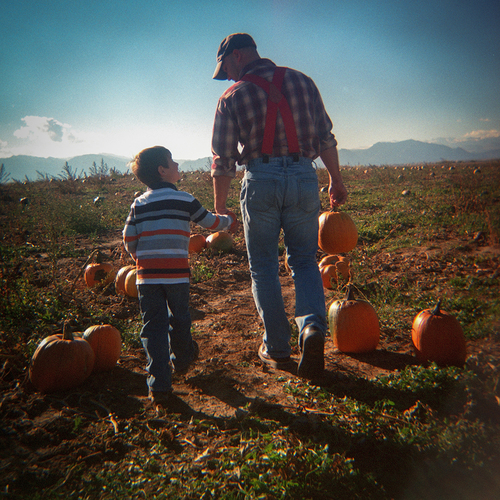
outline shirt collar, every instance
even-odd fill
[[[170,188],[175,190],[178,191],[177,187],[173,184],[169,182],[161,181],[159,181],[159,182],[153,185],[148,189],[150,190],[154,190],[166,188]]]
[[[258,68],[271,67],[275,67],[276,65],[274,62],[269,59],[263,58],[261,58],[254,61],[253,61],[244,67],[240,73],[239,78],[243,77],[246,73],[251,72],[254,70]]]

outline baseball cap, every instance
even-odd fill
[[[217,55],[217,65],[212,79],[223,80],[227,80],[227,74],[222,69],[223,61],[225,57],[233,52],[233,50],[252,46],[256,48],[256,45],[253,39],[250,35],[243,33],[236,33],[228,36],[222,41],[219,47]]]

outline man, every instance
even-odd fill
[[[296,292],[295,320],[299,330],[299,350],[298,376],[313,379],[320,378],[324,370],[324,342],[327,327],[324,292],[316,258],[318,235],[318,218],[320,207],[318,180],[312,161],[320,156],[330,176],[329,193],[332,206],[344,204],[348,196],[339,171],[337,143],[331,131],[332,123],[326,112],[319,92],[311,79],[298,71],[277,67],[271,60],[260,58],[254,41],[249,34],[237,33],[225,38],[219,46],[216,69],[213,78],[219,80],[235,80],[235,84],[226,91],[219,100],[214,123],[212,142],[213,163],[212,172],[216,213],[227,214],[226,202],[231,181],[235,175],[236,163],[246,166],[241,193],[241,208],[255,303],[266,330],[258,354],[262,362],[275,368],[287,369],[290,365],[290,326],[286,316],[279,278],[278,243],[282,228]]]

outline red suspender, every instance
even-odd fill
[[[259,76],[252,74],[244,75],[241,80],[248,81],[257,85],[263,89],[268,95],[267,110],[262,150],[262,155],[272,156],[278,108],[282,117],[284,123],[289,152],[291,154],[299,154],[300,150],[293,116],[288,102],[281,92],[281,88],[287,67],[277,67],[273,76],[272,83]]]

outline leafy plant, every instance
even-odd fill
[[[2,163],[0,167],[0,184],[3,184],[8,182],[10,175],[10,173],[7,173],[5,167],[6,166]]]

